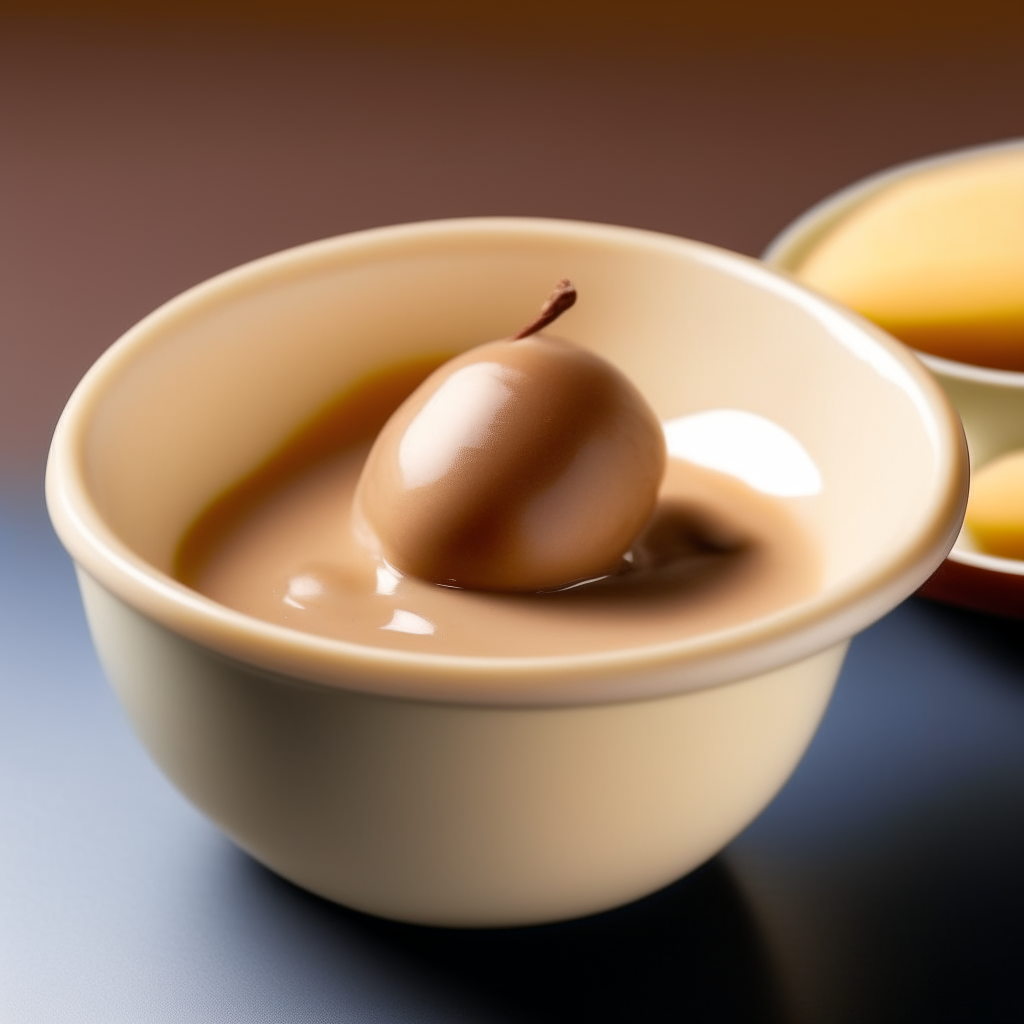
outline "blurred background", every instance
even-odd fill
[[[1019,1021],[1024,1015],[1021,860],[1024,853],[1024,638],[1018,625],[911,601],[858,640],[821,733],[789,787],[753,827],[709,867],[645,903],[589,922],[480,937],[387,925],[320,903],[253,866],[176,797],[140,752],[108,694],[85,634],[70,567],[47,526],[40,494],[47,443],[62,404],[91,361],[133,322],[186,287],[241,262],[319,237],[393,222],[481,214],[541,215],[611,222],[684,235],[755,255],[795,216],[826,194],[874,170],[927,154],[1024,134],[1024,8],[1018,0],[867,0],[845,4],[789,0],[473,3],[184,0],[162,3],[7,0],[0,10],[0,816],[0,1021],[584,1020]]]
[[[326,0],[179,0],[174,2],[5,0],[0,28],[0,468],[38,480],[50,430],[70,389],[99,352],[153,306],[213,273],[280,248],[353,229],[417,219],[482,214],[529,214],[605,221],[669,231],[756,255],[791,218],[833,189],[893,162],[1024,132],[1024,63],[1020,59],[1024,12],[1019,0],[826,3],[807,0],[695,2],[445,2],[331,3]]]

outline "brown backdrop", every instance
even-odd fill
[[[273,250],[334,233],[405,220],[476,214],[533,214],[616,222],[669,231],[756,254],[787,221],[827,192],[889,163],[1024,132],[1024,64],[1019,57],[1022,3],[858,3],[543,4],[530,0],[502,6],[458,2],[369,4],[187,2],[150,6],[124,2],[80,4],[34,1],[6,5],[0,38],[0,469],[7,478],[38,482],[51,427],[69,390],[99,352],[154,305],[212,273]]]

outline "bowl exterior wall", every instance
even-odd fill
[[[566,707],[486,707],[410,701],[301,682],[244,665],[182,637],[131,608],[80,569],[79,579],[89,623],[100,658],[140,738],[171,781],[249,854],[298,885],[350,907],[393,919],[444,926],[511,926],[566,919],[604,910],[658,890],[710,858],[750,822],[781,788],[807,746],[827,705],[847,647],[845,642],[783,669],[714,688],[635,702]]]

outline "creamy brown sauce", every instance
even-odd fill
[[[731,476],[671,459],[654,516],[617,574],[555,593],[503,594],[442,587],[401,575],[376,562],[354,538],[350,523],[352,496],[369,447],[371,427],[378,425],[426,373],[425,365],[374,378],[344,397],[297,436],[262,469],[221,497],[193,526],[179,550],[177,577],[214,600],[249,615],[309,633],[365,645],[411,651],[484,656],[528,656],[568,654],[643,646],[724,629],[766,615],[813,593],[821,578],[821,558],[815,543],[782,501],[759,493]],[[329,437],[336,454],[324,456]]]

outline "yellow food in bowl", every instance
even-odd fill
[[[936,166],[897,181],[866,200],[836,225],[796,268],[797,276],[805,283],[840,300],[916,349],[955,361],[1024,372],[1024,150],[1012,149]]]
[[[972,537],[980,549],[986,553],[1007,558],[1024,559],[1024,449],[999,457],[973,474],[969,501],[965,522]]]

